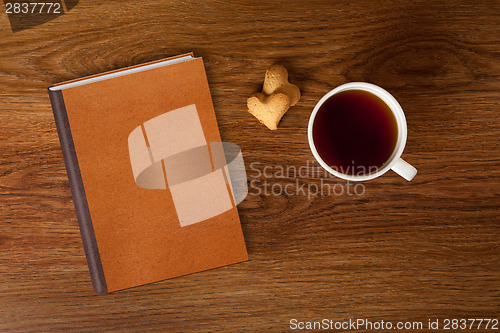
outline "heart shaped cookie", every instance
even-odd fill
[[[262,123],[272,130],[276,130],[279,122],[290,106],[290,98],[285,94],[277,92],[269,96],[259,93],[255,94],[247,100],[248,111],[257,118]]]
[[[288,96],[290,101],[290,105],[293,106],[299,101],[300,97],[300,91],[298,87],[288,82],[288,72],[283,66],[275,64],[270,67],[266,72],[262,92],[267,95],[271,95],[274,93],[282,93]]]

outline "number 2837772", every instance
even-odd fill
[[[55,2],[5,2],[6,14],[61,14],[61,3]]]

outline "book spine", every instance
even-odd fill
[[[52,91],[48,90],[59,138],[70,186],[82,240],[92,282],[95,292],[99,294],[107,294],[108,292],[99,252],[84,188],[70,127],[62,92],[63,91]]]

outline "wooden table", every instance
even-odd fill
[[[163,332],[250,331],[290,331],[290,321],[348,320],[365,319],[375,322],[422,322],[426,329],[429,319],[444,327],[445,319],[500,318],[500,143],[500,3],[496,1],[266,1],[88,1],[81,1],[71,11],[45,24],[14,33],[5,14],[0,18],[0,196],[0,331],[129,331],[158,330]],[[244,152],[248,175],[254,186],[239,209],[250,261],[98,297],[92,290],[57,134],[46,90],[50,84],[191,51],[204,58],[222,139],[238,144]],[[289,193],[302,185],[307,189],[323,184],[346,188],[347,182],[314,174],[275,174],[281,167],[302,170],[316,166],[307,141],[307,121],[316,102],[330,89],[350,81],[367,81],[384,87],[398,99],[407,115],[408,139],[403,157],[418,168],[418,175],[409,183],[392,172],[364,184],[364,194],[322,194]],[[276,62],[289,69],[291,81],[301,87],[303,98],[284,117],[277,132],[270,132],[246,111],[246,99],[261,88],[265,69]],[[271,194],[259,193],[266,182]],[[278,191],[288,183],[289,195]]]

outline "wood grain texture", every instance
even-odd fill
[[[230,1],[87,1],[81,2],[67,14],[34,28],[12,34],[6,14],[0,15],[0,197],[0,331],[131,331],[156,330],[165,332],[246,331],[289,331],[289,319],[338,321],[360,318],[391,321],[455,318],[500,318],[500,157],[498,116],[500,111],[500,3],[496,1]],[[46,87],[50,84],[191,51],[204,59],[222,139],[241,145],[250,181],[260,185],[238,206],[251,261],[123,291],[99,297],[92,290]],[[265,181],[276,188],[297,182],[293,174],[266,177],[261,171],[279,171],[280,166],[305,167],[314,162],[307,141],[307,120],[318,98],[336,86],[349,81],[367,81],[384,87],[398,99],[408,118],[408,141],[403,157],[420,171],[411,183],[392,173],[365,183],[365,195],[257,195]],[[280,62],[289,70],[291,82],[301,87],[302,100],[285,115],[277,132],[269,131],[246,111],[246,98],[261,88],[266,67]],[[344,185],[344,181],[312,174],[299,178],[299,186]]]

